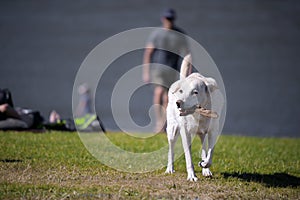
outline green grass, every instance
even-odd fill
[[[196,138],[193,144],[193,157],[196,173],[199,179],[196,183],[186,181],[185,160],[183,156],[178,159],[175,164],[176,173],[171,175],[164,175],[165,168],[147,173],[127,173],[114,170],[102,164],[87,151],[76,133],[60,132],[53,132],[38,134],[26,132],[0,132],[0,199],[118,199],[122,198],[141,199],[230,199],[300,199],[300,139],[268,138],[261,138],[233,136],[221,136],[216,146],[212,168],[213,178],[205,178],[201,176],[201,169],[196,166],[199,160],[200,140]],[[121,148],[133,152],[150,152],[168,144],[164,133],[148,139],[141,139],[130,137],[123,133],[112,133],[107,135],[112,142]]]

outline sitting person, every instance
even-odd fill
[[[73,131],[77,130],[82,131],[101,131],[105,132],[105,129],[102,123],[95,113],[92,112],[92,100],[89,87],[86,83],[83,83],[83,84],[79,86],[78,91],[79,97],[79,101],[76,109],[75,118],[73,119],[62,119],[59,113],[55,111],[56,110],[51,111],[49,118],[49,124],[45,124],[46,128],[49,129]]]

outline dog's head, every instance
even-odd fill
[[[183,80],[177,82],[175,88],[171,88],[174,90],[172,91],[171,91],[175,98],[174,99],[174,103],[176,103],[176,106],[179,111],[181,116],[183,116],[191,113],[196,107],[200,106],[204,106],[208,103],[209,99],[209,91],[208,87],[205,82],[201,79],[193,77],[188,77]]]

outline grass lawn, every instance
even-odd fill
[[[178,159],[175,164],[176,173],[171,175],[164,175],[165,168],[147,173],[127,173],[114,170],[102,164],[86,150],[77,133],[59,132],[51,132],[39,134],[27,132],[0,132],[0,199],[128,199],[250,199],[300,199],[300,139],[266,138],[261,138],[233,136],[221,136],[216,146],[213,162],[211,169],[214,175],[212,178],[204,178],[201,174],[201,169],[197,166],[201,144],[197,137],[193,142],[193,157],[196,173],[199,179],[196,183],[186,181],[185,160],[183,156]],[[167,143],[166,135],[160,134],[148,140],[135,139],[120,133],[112,133],[107,136],[121,148],[134,152],[145,151],[151,151]]]

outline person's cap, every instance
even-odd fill
[[[176,13],[174,9],[169,8],[169,9],[164,10],[162,13],[162,17],[163,17],[170,20],[175,20],[176,18]]]

